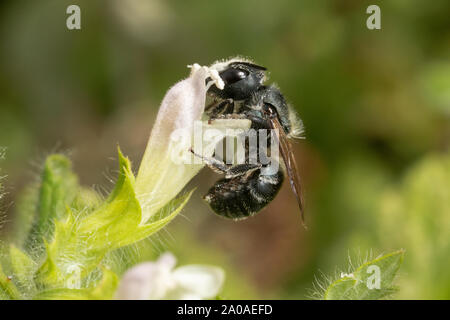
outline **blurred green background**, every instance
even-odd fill
[[[181,263],[209,263],[223,266],[228,272],[224,298],[253,298],[296,299],[308,298],[316,278],[347,270],[349,255],[353,261],[404,247],[406,255],[397,283],[401,289],[396,298],[429,299],[450,299],[450,2],[446,0],[422,1],[417,0],[377,1],[345,0],[311,1],[241,1],[91,0],[81,1],[43,0],[37,1],[5,0],[0,3],[0,146],[7,147],[5,158],[0,160],[0,173],[6,194],[2,200],[2,236],[14,225],[15,205],[26,185],[37,178],[44,157],[53,151],[69,154],[82,183],[104,194],[111,188],[116,172],[116,144],[131,158],[136,171],[160,102],[166,90],[189,72],[185,66],[192,63],[209,64],[218,59],[239,55],[250,57],[270,70],[270,81],[276,82],[303,119],[306,129],[306,139],[295,143],[295,150],[304,184],[309,231],[302,230],[294,196],[286,183],[277,198],[256,217],[237,223],[224,220],[214,215],[200,198],[219,177],[205,168],[187,187],[199,187],[185,210],[168,229],[140,244],[134,262],[151,258],[166,250],[175,252]],[[69,31],[66,27],[66,7],[77,3],[81,8],[81,30]],[[372,3],[381,7],[381,30],[368,30],[366,9]]]

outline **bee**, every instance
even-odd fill
[[[216,119],[232,119],[241,118],[251,120],[251,129],[259,130],[263,129],[267,130],[267,149],[271,146],[272,139],[276,139],[284,167],[278,165],[276,172],[269,170],[269,163],[261,161],[250,163],[246,151],[246,163],[229,165],[214,155],[210,158],[205,158],[200,155],[207,166],[225,176],[211,187],[204,198],[214,212],[220,216],[235,220],[242,220],[254,215],[260,211],[275,198],[281,188],[286,172],[292,189],[296,196],[303,223],[304,219],[303,200],[297,167],[290,142],[290,138],[300,138],[303,131],[303,126],[300,119],[286,101],[279,89],[274,85],[265,85],[267,69],[244,59],[233,59],[228,61],[215,63],[210,67],[217,70],[225,85],[224,89],[220,90],[213,85],[207,92],[212,101],[205,109],[210,122]],[[246,143],[245,147],[247,152],[253,147]],[[262,147],[260,142],[252,148],[258,149]],[[274,159],[279,163],[280,159]]]

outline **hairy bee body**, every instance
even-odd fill
[[[213,106],[206,111],[212,121],[214,118],[240,117],[251,120],[251,129],[260,130],[268,130],[266,148],[270,150],[272,138],[270,129],[273,129],[273,121],[268,117],[269,111],[277,117],[280,128],[285,136],[297,136],[301,131],[301,123],[289,107],[279,89],[274,85],[267,86],[263,84],[265,77],[265,68],[246,61],[230,60],[230,62],[217,63],[219,74],[225,82],[225,90],[219,90],[213,86],[207,93],[214,98]],[[246,164],[242,165],[228,166],[216,159],[209,160],[208,165],[214,170],[225,174],[225,178],[219,180],[212,186],[204,197],[214,212],[220,216],[235,220],[241,220],[254,215],[260,211],[275,198],[281,188],[284,178],[283,168],[279,165],[277,171],[269,170],[269,165],[262,161],[257,165],[248,164],[248,152],[251,147],[246,141]],[[255,148],[260,149],[260,140]],[[276,159],[278,165],[280,159]]]
[[[249,174],[229,179],[225,178],[218,181],[210,189],[204,198],[209,204],[215,213],[223,217],[235,220],[240,220],[254,215],[262,209],[275,198],[281,187],[285,176],[281,170],[271,175],[266,175],[261,173],[262,169],[257,169]]]

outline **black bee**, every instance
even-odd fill
[[[297,198],[303,221],[303,203],[296,165],[288,138],[299,137],[302,131],[302,124],[300,120],[289,106],[278,88],[272,85],[268,86],[264,85],[266,78],[266,68],[254,64],[248,61],[235,59],[229,61],[216,63],[210,68],[215,68],[225,83],[225,87],[222,91],[213,86],[209,89],[208,94],[214,101],[205,108],[211,122],[217,119],[231,119],[242,118],[251,120],[251,128],[256,130],[265,129],[277,129],[279,133],[271,137],[272,131],[268,131],[267,148],[270,148],[270,142],[272,138],[277,139],[280,151],[291,186]],[[214,212],[221,216],[235,220],[245,219],[257,213],[275,198],[284,180],[284,173],[280,165],[276,172],[270,172],[268,162],[248,163],[248,155],[244,164],[228,165],[221,160],[214,156],[210,158],[203,158],[206,164],[215,171],[224,174],[224,178],[216,182],[204,197]],[[250,147],[246,142],[247,152]],[[260,144],[255,148],[261,148]]]

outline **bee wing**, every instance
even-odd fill
[[[291,187],[297,199],[298,204],[301,214],[302,222],[305,227],[304,210],[302,192],[296,162],[293,153],[291,144],[286,135],[283,128],[279,122],[278,117],[275,117],[270,119],[272,126],[276,133],[275,135],[278,142],[280,148],[280,152],[286,167]]]

